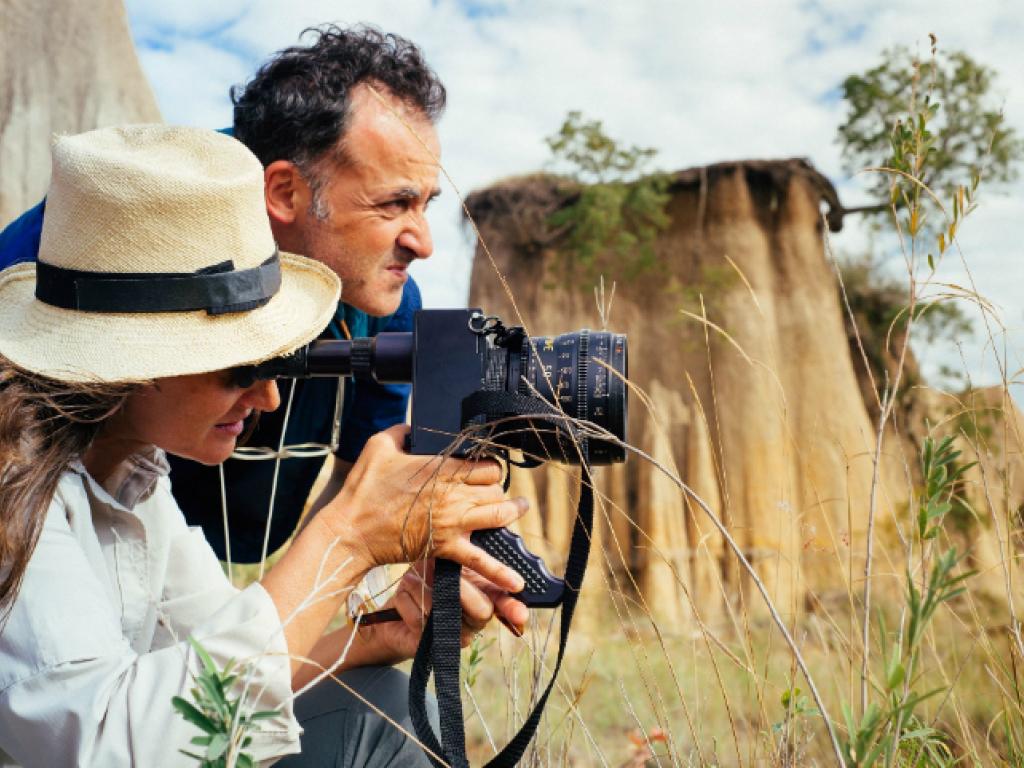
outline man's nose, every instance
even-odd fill
[[[256,382],[246,391],[245,396],[248,405],[257,410],[268,412],[276,410],[279,406],[281,401],[277,385],[276,380],[271,379],[269,380],[260,380]]]
[[[412,217],[409,223],[403,229],[398,238],[397,244],[401,247],[408,250],[417,258],[427,258],[432,254],[433,250],[432,238],[429,225],[424,215],[419,214]]]

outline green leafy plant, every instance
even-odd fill
[[[178,696],[172,698],[172,706],[186,720],[200,729],[202,734],[191,739],[192,744],[206,749],[200,754],[181,750],[183,754],[198,761],[200,768],[255,768],[256,763],[252,756],[244,751],[252,742],[252,733],[258,731],[258,722],[278,715],[277,710],[246,713],[242,710],[242,697],[230,695],[231,688],[239,678],[234,660],[230,660],[220,671],[205,649],[193,638],[188,639],[201,661],[204,670],[194,677],[196,685],[191,691],[194,704]]]
[[[902,167],[927,160],[927,167],[919,178],[924,186],[949,196],[960,184],[960,179],[969,178],[973,190],[982,176],[993,182],[1012,181],[1017,175],[1016,165],[1024,156],[1024,143],[1005,119],[996,89],[996,72],[961,51],[939,52],[933,35],[930,59],[922,61],[903,46],[884,50],[879,64],[864,72],[848,76],[840,87],[847,109],[846,121],[839,127],[839,139],[847,171],[856,172],[866,167]],[[888,198],[890,179],[879,175],[872,188],[880,199]],[[870,212],[885,212],[890,206],[881,203],[863,210]],[[908,94],[913,107],[907,112]]]
[[[1024,158],[1024,142],[1004,118],[995,89],[996,73],[962,52],[939,52],[935,36],[931,36],[931,57],[923,60],[901,46],[883,51],[881,63],[865,72],[848,76],[840,87],[847,108],[846,120],[837,130],[847,172],[856,172],[866,168],[887,170],[875,175],[871,187],[879,202],[845,211],[873,214],[900,211],[899,231],[914,243],[935,243],[923,251],[932,274],[941,258],[953,244],[963,219],[976,208],[978,190],[982,177],[991,182],[1007,182],[1017,178],[1019,162]],[[908,314],[922,320],[930,342],[949,339],[970,330],[970,323],[956,305],[938,297],[908,307],[906,297],[899,297],[898,284],[876,269],[876,258],[856,260],[843,276],[853,288],[848,291],[854,313],[860,303],[878,324],[870,329],[877,337],[906,325]],[[870,360],[880,388],[884,386],[886,367],[881,360]],[[855,274],[867,264],[872,268],[868,279],[857,282]],[[883,344],[868,344],[878,358]],[[882,225],[876,219],[872,226],[877,231]],[[944,375],[949,381],[960,377]]]
[[[470,688],[474,687],[477,681],[484,658],[486,650],[495,642],[493,638],[485,640],[481,634],[477,634],[473,638],[470,645],[468,655],[462,663],[465,684]]]
[[[938,536],[941,522],[957,505],[966,506],[967,502],[959,492],[959,486],[965,473],[978,462],[957,466],[956,461],[961,455],[961,451],[953,449],[954,438],[948,435],[936,446],[932,438],[926,438],[922,455],[922,473],[925,480],[925,488],[918,511],[918,535],[921,541],[932,540]]]
[[[903,228],[913,241],[924,231],[928,216],[925,203],[934,200],[935,193],[929,182],[932,175],[940,175],[942,184],[952,201],[951,210],[945,210],[943,224],[937,228],[937,248],[940,258],[953,242],[962,219],[976,208],[975,198],[981,177],[980,160],[970,163],[968,168],[970,183],[966,185],[946,177],[954,172],[962,162],[956,158],[942,158],[943,153],[953,151],[941,143],[948,140],[948,130],[933,134],[931,124],[940,113],[941,104],[935,97],[935,83],[931,82],[920,98],[916,86],[912,89],[909,114],[897,120],[889,136],[891,152],[887,167],[894,171],[888,175],[890,206],[905,209]],[[936,269],[935,256],[929,251],[927,258],[931,271]],[[1010,156],[1001,167],[1005,175],[1011,173]],[[962,151],[966,151],[964,144],[955,144]],[[924,66],[915,61],[916,68]]]
[[[783,766],[796,766],[801,764],[803,748],[807,746],[814,735],[809,729],[804,730],[803,727],[809,719],[821,716],[819,710],[811,706],[808,696],[802,693],[800,688],[794,686],[783,691],[780,697],[780,703],[783,709],[783,718],[772,725],[771,731],[779,762]]]
[[[568,203],[549,216],[548,225],[560,235],[559,251],[566,274],[586,278],[588,283],[604,272],[629,278],[656,266],[655,240],[671,221],[665,211],[669,196],[670,177],[663,173],[645,173],[645,169],[656,153],[655,149],[622,146],[606,134],[600,121],[584,119],[579,111],[569,113],[560,130],[546,139],[553,156],[553,163],[580,186]]]
[[[954,437],[948,436],[937,443],[930,436],[924,440],[921,451],[921,466],[925,484],[917,504],[914,533],[919,571],[925,574],[921,582],[909,565],[905,576],[904,617],[894,640],[890,641],[883,615],[879,615],[880,643],[889,647],[881,680],[872,681],[876,697],[856,720],[849,705],[844,705],[843,712],[848,738],[843,745],[845,764],[861,768],[882,763],[888,768],[895,765],[952,765],[953,757],[943,734],[920,718],[916,710],[921,703],[946,689],[938,688],[922,692],[917,689],[921,679],[925,634],[938,609],[965,592],[964,583],[976,572],[960,568],[963,557],[952,547],[933,557],[933,549],[945,519],[960,498],[958,491],[962,476],[973,464],[955,465],[961,452],[954,449]]]

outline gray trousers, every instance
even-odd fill
[[[377,712],[329,677],[294,701],[295,716],[304,729],[301,754],[289,756],[275,763],[275,768],[388,768],[394,767],[429,768],[429,761],[418,744]],[[414,734],[408,707],[408,675],[391,667],[363,667],[343,672],[337,677],[410,733]],[[438,719],[436,700],[428,695],[428,712],[436,731]]]

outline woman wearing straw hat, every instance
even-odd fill
[[[401,452],[402,427],[373,437],[338,497],[313,519],[266,577],[240,592],[229,583],[201,533],[187,527],[170,494],[165,451],[213,464],[229,456],[251,412],[278,407],[274,382],[235,387],[229,369],[285,353],[315,338],[334,312],[340,288],[332,271],[313,261],[276,251],[265,214],[261,165],[240,143],[211,131],[134,125],[57,139],[39,263],[14,266],[0,273],[0,678],[0,763],[30,765],[195,765],[180,752],[199,731],[172,712],[171,697],[186,696],[200,667],[187,638],[194,637],[221,666],[232,658],[248,663],[246,708],[278,711],[246,749],[261,761],[299,752],[299,725],[290,699],[324,667],[388,664],[402,658],[426,601],[406,583],[393,603],[407,621],[375,627],[366,637],[324,632],[351,587],[372,567],[429,552],[466,563],[503,590],[518,591],[522,578],[468,543],[469,530],[507,524],[522,514],[523,502],[502,495],[496,464],[449,461],[442,465]],[[362,726],[362,742],[304,746],[303,751],[334,752],[329,764],[358,763],[408,765],[422,758],[417,747]],[[466,613],[484,623],[499,599],[468,589]]]

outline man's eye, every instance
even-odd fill
[[[403,199],[397,199],[384,202],[381,207],[386,210],[394,213],[403,212],[408,209],[410,205],[410,201],[407,199],[401,198]]]

